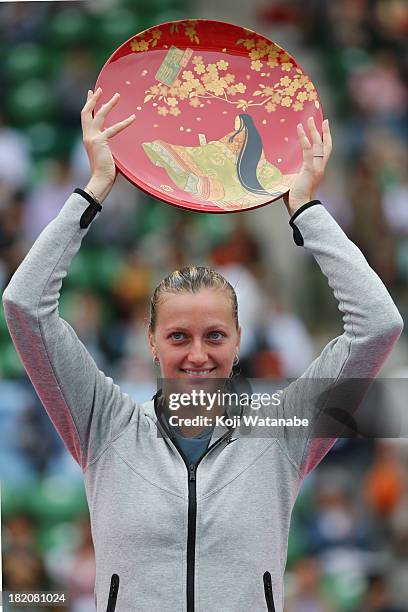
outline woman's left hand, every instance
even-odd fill
[[[322,125],[323,139],[320,135],[315,124],[313,117],[309,117],[308,121],[308,125],[310,132],[309,138],[302,124],[298,124],[297,129],[299,140],[303,153],[303,162],[302,167],[295,180],[289,192],[283,196],[284,201],[291,216],[303,205],[314,199],[318,187],[323,179],[325,171],[332,149],[332,140],[328,120],[323,121]]]

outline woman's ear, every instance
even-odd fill
[[[238,337],[237,344],[237,351],[239,351],[241,339],[241,327],[239,326],[237,330]]]
[[[154,334],[151,330],[152,329],[148,329],[147,334],[147,336],[149,344],[150,349],[154,360],[157,359],[157,352]]]

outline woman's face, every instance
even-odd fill
[[[149,341],[153,357],[159,359],[162,377],[166,379],[203,377],[204,378],[227,378],[230,374],[234,359],[238,352],[240,340],[240,329],[236,329],[231,300],[226,290],[208,288],[201,290],[197,293],[165,294],[158,306],[155,333],[148,332]]]

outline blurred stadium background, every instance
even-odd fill
[[[293,54],[315,82],[332,127],[335,150],[319,197],[362,251],[389,289],[404,318],[408,308],[408,36],[408,0],[259,0],[255,2],[168,0],[97,0],[85,2],[21,2],[0,4],[0,289],[4,287],[41,230],[57,213],[74,187],[86,185],[89,170],[82,147],[79,116],[88,88],[93,88],[98,71],[117,45],[144,28],[173,19],[200,17],[229,21],[250,27],[269,37]],[[93,225],[66,279],[61,300],[61,315],[73,325],[101,368],[141,401],[148,399],[155,389],[155,374],[146,344],[144,327],[151,291],[166,272],[187,263],[210,263],[238,283],[240,318],[245,331],[241,356],[242,372],[252,377],[296,376],[341,329],[341,318],[325,281],[312,258],[294,245],[283,203],[238,215],[201,215],[174,209],[145,195],[119,178],[97,221]],[[405,440],[341,441],[306,481],[293,516],[286,580],[286,612],[402,612],[408,610],[408,446]],[[13,347],[0,308],[0,470],[3,522],[3,588],[11,590],[64,590],[70,597],[69,611],[93,611],[94,560],[80,471],[62,447],[33,391]],[[407,377],[408,373],[407,331],[383,371],[384,376]]]

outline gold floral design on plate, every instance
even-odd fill
[[[174,34],[174,32],[179,32],[179,26],[184,28],[184,32],[186,36],[191,40],[189,41],[199,44],[199,38],[196,30],[197,20],[189,20],[187,21],[175,22],[171,24],[170,29],[170,34]]]
[[[202,106],[202,100],[216,99],[232,105],[245,112],[251,107],[263,106],[268,114],[274,112],[279,108],[291,108],[296,112],[303,111],[305,102],[314,101],[317,108],[319,108],[316,89],[313,84],[300,68],[293,67],[292,75],[286,74],[277,82],[269,86],[259,82],[254,91],[248,95],[248,85],[241,82],[236,82],[236,75],[229,71],[229,62],[225,59],[210,63],[205,63],[202,56],[194,55],[191,61],[192,65],[190,69],[183,70],[171,86],[165,85],[159,82],[146,89],[144,103],[151,101],[162,102],[157,108],[158,114],[162,116],[170,115],[177,116],[181,113],[179,102],[186,100],[194,109]],[[285,52],[283,56],[285,60],[289,57]],[[256,47],[255,39],[246,39],[252,41]],[[241,94],[247,94],[244,98]],[[260,62],[260,60],[251,61]]]
[[[286,75],[271,87],[260,83],[257,89],[252,93],[252,97],[259,97],[264,100],[259,104],[246,100],[246,107],[266,104],[265,108],[268,113],[274,112],[278,107],[291,108],[296,112],[302,111],[306,102],[311,101],[315,103],[316,108],[320,107],[317,97],[317,92],[313,84],[310,80],[283,49],[277,45],[257,36],[248,29],[243,30],[251,35],[236,41],[236,45],[243,45],[247,51],[248,57],[251,61],[250,70],[259,73],[263,70],[279,67]]]
[[[132,40],[130,44],[132,51],[137,52],[142,51],[146,51],[150,48],[154,48],[158,44],[158,40],[162,37],[162,31],[157,28],[152,29],[154,30],[149,30],[151,37],[150,39],[145,39],[144,36],[148,33],[146,32],[142,33]]]
[[[162,29],[157,28],[153,28],[139,34],[130,42],[130,47],[133,52],[141,52],[146,51],[157,46],[159,40],[162,36],[163,32]],[[197,20],[190,20],[186,21],[172,22],[169,29],[170,34],[174,34],[174,32],[179,32],[179,27],[184,28],[184,32],[191,42],[199,43],[199,38],[196,30],[197,24]],[[150,35],[150,39],[145,37]],[[163,48],[168,48],[166,44]]]

